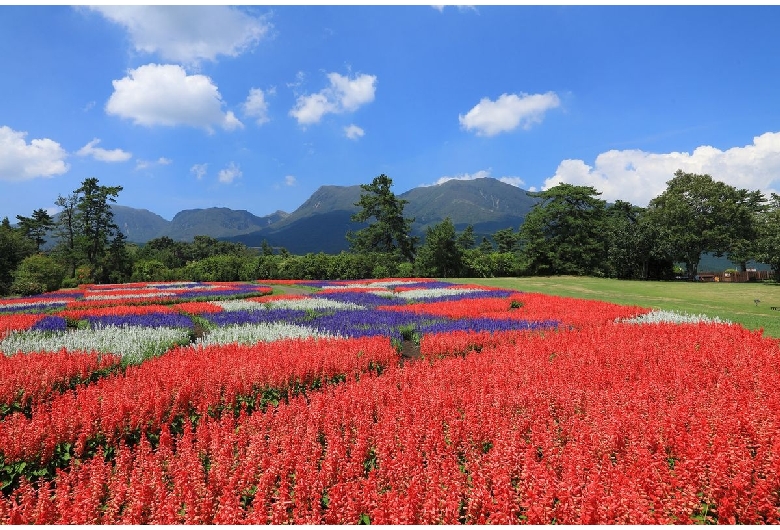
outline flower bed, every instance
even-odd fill
[[[0,375],[6,384],[0,397],[0,522],[8,524],[558,524],[780,523],[780,341],[707,317],[422,279],[270,283],[311,289],[311,295],[262,295],[257,285],[187,283],[81,287],[104,306],[73,308],[34,300],[6,301],[5,306],[37,308],[0,314]],[[127,304],[152,290],[171,293],[163,304]],[[420,362],[401,361],[400,349],[417,344]],[[152,327],[171,317],[184,327]],[[105,327],[109,318],[124,319],[121,326]],[[226,294],[203,299],[203,292]]]

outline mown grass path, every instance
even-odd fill
[[[570,276],[550,277],[506,278],[463,278],[449,281],[460,283],[471,283],[575,298],[600,300],[620,304],[641,306],[717,317],[741,324],[750,330],[763,329],[766,336],[780,338],[780,312],[770,307],[780,307],[780,285],[773,283],[666,282],[621,280]]]

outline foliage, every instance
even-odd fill
[[[65,274],[64,268],[58,264],[55,260],[48,256],[39,253],[29,256],[22,261],[14,273],[14,280],[10,290],[17,295],[30,295],[53,291],[59,289]]]
[[[752,222],[763,200],[760,193],[737,189],[722,182],[714,180],[711,176],[688,173],[678,170],[673,179],[667,182],[667,189],[659,196],[651,200],[648,209],[648,219],[659,231],[659,244],[671,260],[684,262],[690,279],[696,275],[701,256],[704,252],[729,253],[741,260],[745,260],[754,252],[744,240],[752,235]]]
[[[529,213],[520,229],[524,267],[529,274],[550,274],[603,275],[607,246],[605,238],[605,201],[596,198],[601,193],[591,186],[576,186],[563,183],[545,191],[528,194],[541,200]]]
[[[54,225],[53,219],[45,209],[37,209],[33,212],[32,217],[28,217],[17,215],[19,222],[19,227],[24,235],[35,244],[36,252],[40,251],[40,248],[46,240],[46,234]]]
[[[198,281],[220,282],[235,281],[239,279],[243,261],[240,257],[233,255],[224,254],[210,256],[188,264],[185,269],[185,274],[189,280]]]
[[[775,281],[780,282],[780,228],[780,195],[772,192],[770,202],[765,211],[761,212],[758,216],[757,225],[757,256],[760,261],[764,263],[770,264],[775,276]]]
[[[427,228],[424,242],[418,251],[415,261],[415,269],[418,275],[425,277],[458,277],[461,273],[463,266],[463,249],[451,220],[448,216],[443,222]],[[465,241],[468,242],[468,234]],[[471,241],[473,245],[473,235]]]
[[[520,234],[516,232],[510,227],[503,229],[495,232],[492,237],[497,246],[497,251],[500,253],[513,252],[517,250],[519,241]]]
[[[13,274],[16,269],[23,260],[34,252],[34,245],[29,239],[24,237],[21,231],[11,226],[7,216],[0,225],[0,295],[5,295],[9,293],[11,285],[13,281]]]
[[[113,213],[108,203],[115,203],[119,192],[123,190],[122,186],[100,186],[97,178],[91,177],[84,180],[80,188],[74,192],[78,198],[74,220],[77,228],[75,243],[76,248],[82,257],[85,263],[92,267],[96,279],[100,281],[108,281],[110,271],[105,268],[104,259],[108,251],[110,241],[115,239],[119,229],[113,220]]]
[[[352,221],[361,222],[374,221],[366,227],[355,232],[350,232],[347,236],[353,251],[360,253],[367,252],[376,252],[392,254],[397,253],[408,261],[413,261],[418,238],[411,235],[411,228],[414,218],[404,218],[403,213],[404,207],[409,201],[397,198],[391,190],[392,184],[392,178],[382,174],[373,179],[372,184],[361,184],[363,191],[360,200],[355,205],[362,209],[351,217]]]

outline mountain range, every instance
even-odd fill
[[[339,186],[325,185],[316,190],[298,209],[291,213],[278,211],[266,216],[257,216],[246,210],[234,210],[227,208],[212,208],[185,210],[178,213],[169,221],[148,210],[112,205],[114,220],[131,243],[144,243],[152,239],[166,236],[175,240],[190,241],[197,235],[206,235],[218,239],[239,242],[251,247],[259,247],[265,239],[273,247],[283,247],[295,254],[314,252],[337,253],[348,248],[346,234],[366,226],[349,218],[360,209],[356,206],[364,190],[359,186]],[[518,229],[527,214],[537,201],[524,190],[492,178],[480,178],[471,180],[450,180],[438,185],[418,187],[396,196],[407,201],[403,216],[415,218],[412,229],[413,234],[423,237],[427,228],[441,222],[448,216],[459,231],[472,224],[478,243],[483,236],[489,236],[501,229],[508,228]]]

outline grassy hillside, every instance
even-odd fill
[[[780,285],[772,283],[649,282],[579,277],[550,277],[475,279],[459,279],[458,283],[473,283],[576,298],[604,300],[615,303],[670,310],[717,317],[739,323],[749,329],[763,329],[766,335],[780,338],[780,311],[771,311],[770,306],[780,307]],[[758,305],[753,301],[759,299]]]

